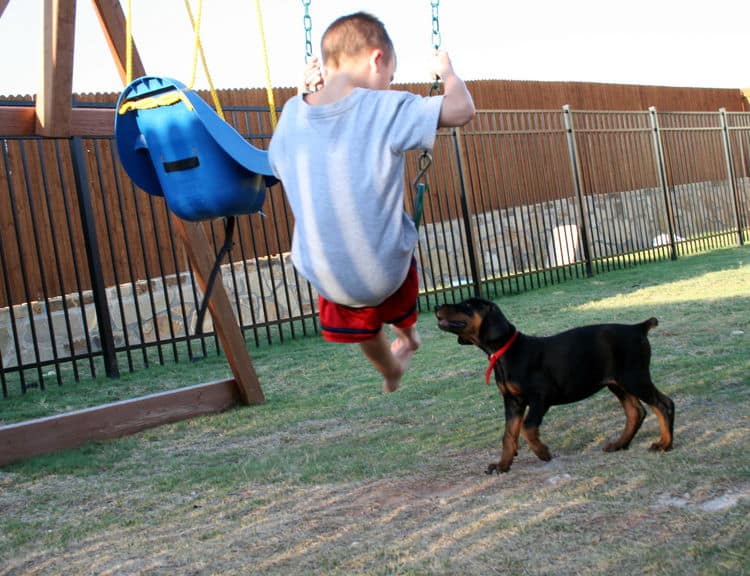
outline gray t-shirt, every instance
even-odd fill
[[[274,173],[283,183],[295,220],[292,248],[292,257],[295,267],[326,299],[339,304],[355,307],[378,305],[399,288],[407,274],[418,237],[414,223],[404,208],[404,152],[411,149],[431,149],[434,143],[443,96],[424,97],[401,91],[378,91],[356,88],[347,97],[330,104],[311,107],[298,95],[286,103],[269,147],[269,160]]]

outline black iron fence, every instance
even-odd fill
[[[477,294],[493,297],[610,270],[746,242],[750,233],[750,113],[585,112],[565,109],[554,111],[482,111],[466,129],[441,132],[436,142],[417,254],[421,273],[422,311],[444,301]],[[196,335],[195,321],[202,297],[181,246],[175,241],[165,203],[136,189],[118,164],[112,138],[0,138],[0,381],[3,397],[104,372],[111,376],[156,364],[194,360],[220,351],[209,320],[202,335]],[[318,333],[315,292],[293,269],[288,253],[293,221],[279,185],[270,190],[262,213],[240,218],[236,243],[221,275],[246,339],[256,347]],[[228,109],[230,121],[262,148],[268,143],[267,109]],[[223,225],[219,221],[206,224],[213,248],[223,243]],[[416,154],[408,160],[407,181],[416,175]],[[413,202],[413,191],[408,187],[407,204]]]

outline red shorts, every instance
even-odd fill
[[[331,302],[320,296],[318,300],[320,321],[323,338],[327,341],[341,343],[358,343],[372,338],[379,333],[382,328],[383,324],[391,324],[401,328],[405,328],[415,325],[417,318],[418,278],[416,263],[413,261],[406,278],[399,289],[378,306],[353,308]]]

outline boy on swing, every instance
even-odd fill
[[[294,266],[318,291],[322,338],[332,342],[359,344],[364,354],[384,377],[384,391],[396,391],[411,357],[421,343],[416,327],[418,282],[414,250],[419,236],[414,223],[404,209],[404,152],[410,149],[432,149],[438,127],[462,126],[474,118],[475,108],[465,84],[454,72],[447,52],[435,53],[431,71],[444,82],[443,96],[425,97],[389,89],[396,66],[396,52],[383,24],[371,14],[360,12],[339,18],[326,29],[321,41],[322,67],[315,60],[308,69],[307,85],[317,90],[291,98],[285,105],[269,147],[269,159],[275,175],[282,181],[295,219],[291,253]],[[390,343],[382,325],[390,324],[396,338]]]

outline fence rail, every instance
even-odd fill
[[[421,275],[421,310],[454,298],[477,294],[492,297],[643,262],[677,258],[681,254],[746,242],[750,229],[750,112],[575,111],[565,106],[560,110],[481,111],[465,129],[440,132],[436,141],[417,254]],[[4,397],[102,372],[104,365],[131,371],[154,364],[194,360],[219,350],[208,319],[203,335],[195,334],[195,321],[201,298],[182,246],[175,242],[165,202],[136,189],[117,160],[113,138],[40,139],[0,137],[0,383]],[[293,219],[279,184],[270,189],[263,213],[239,218],[235,245],[221,275],[246,338],[257,347],[318,332],[315,290],[295,272],[288,255]],[[260,108],[228,108],[226,118],[256,145],[265,149],[270,135],[267,110]],[[215,250],[223,244],[223,225],[218,221],[204,224]],[[417,153],[407,161],[407,183],[416,176]],[[413,189],[406,187],[407,210],[412,208]]]

